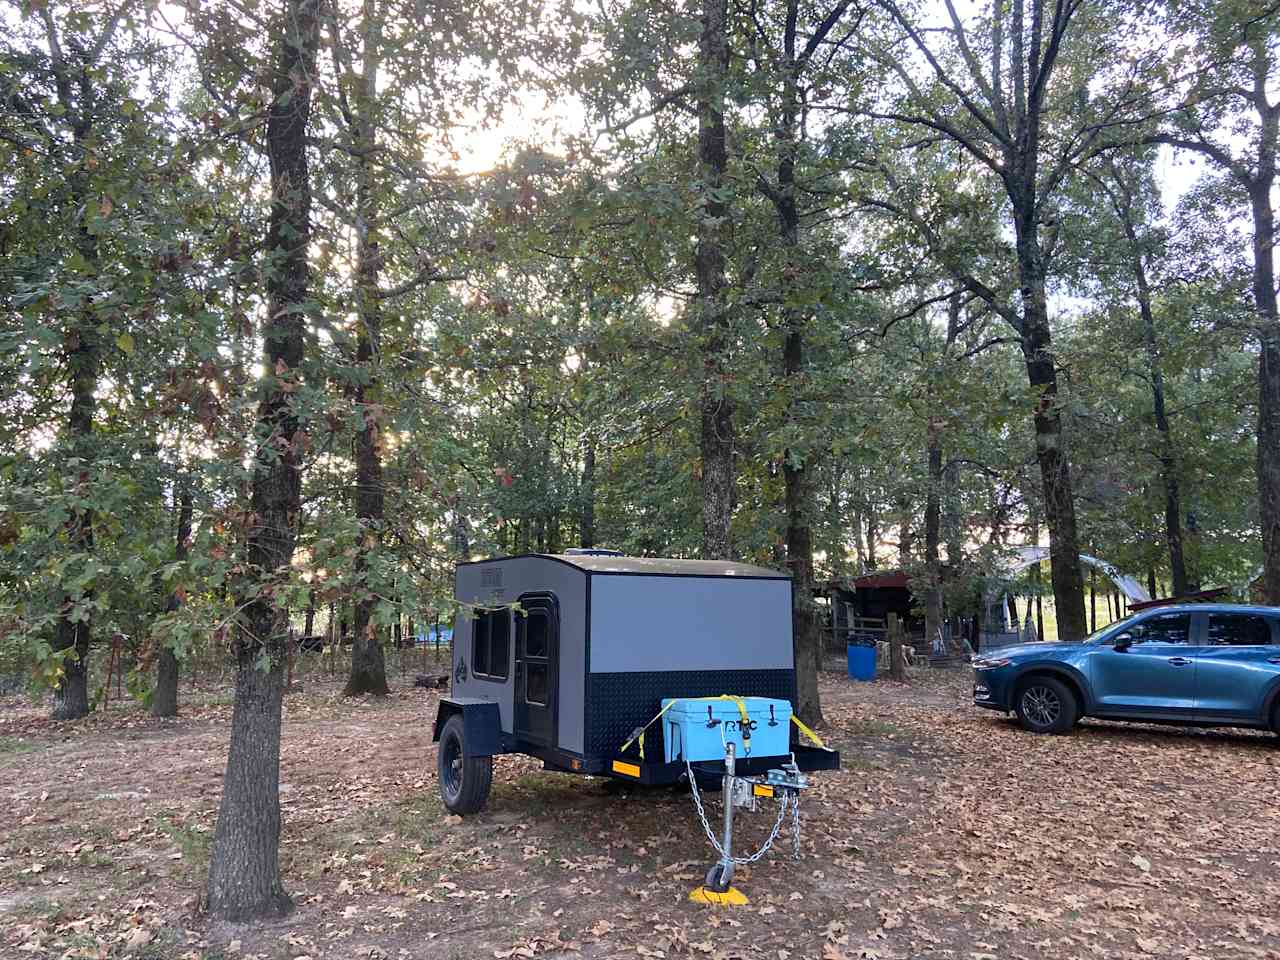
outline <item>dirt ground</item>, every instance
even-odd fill
[[[1085,723],[1070,737],[1033,737],[1001,716],[970,707],[965,673],[917,671],[908,685],[856,684],[832,674],[821,685],[830,741],[843,753],[844,770],[820,776],[803,801],[803,857],[794,861],[786,829],[776,850],[735,880],[751,904],[730,909],[693,905],[686,898],[713,859],[686,793],[545,773],[530,759],[501,758],[488,810],[473,818],[446,817],[437,797],[430,732],[437,694],[408,688],[381,702],[340,700],[332,683],[312,681],[286,699],[282,765],[283,875],[297,909],[284,921],[240,927],[209,923],[198,911],[229,732],[229,695],[205,690],[177,721],[154,721],[132,707],[113,706],[78,724],[52,723],[26,701],[0,700],[0,954],[7,957],[320,958],[688,957],[838,960],[842,958],[1280,958],[1280,737],[1243,732],[1199,731]],[[760,841],[772,817],[746,814],[743,843]]]

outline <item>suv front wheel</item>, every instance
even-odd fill
[[[1024,729],[1037,734],[1063,734],[1072,729],[1078,718],[1078,704],[1075,695],[1064,683],[1052,677],[1036,676],[1026,681],[1019,686],[1015,707],[1020,722]]]

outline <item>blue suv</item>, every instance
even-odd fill
[[[974,704],[986,708],[1016,713],[1023,728],[1036,733],[1066,733],[1083,717],[1185,725],[1250,727],[1280,732],[1280,608],[1237,605],[1193,604],[1156,607],[1101,629],[1080,643],[1034,643],[1000,649],[974,658]]]

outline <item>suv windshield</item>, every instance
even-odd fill
[[[1118,631],[1124,627],[1131,624],[1137,619],[1138,615],[1134,614],[1122,620],[1110,623],[1096,630],[1084,639],[1083,643],[1096,643],[1103,637],[1113,632]]]

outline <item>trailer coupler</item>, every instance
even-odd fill
[[[735,775],[735,743],[727,742],[725,748],[722,801],[723,807],[722,839],[718,839],[707,818],[692,765],[687,763],[687,773],[696,810],[709,842],[719,855],[719,859],[707,872],[704,884],[691,892],[690,901],[720,905],[744,905],[749,899],[731,883],[736,866],[753,863],[765,855],[773,845],[790,809],[792,820],[791,829],[794,855],[798,860],[800,853],[799,793],[808,786],[808,779],[801,774],[794,760],[757,777],[740,777]],[[778,815],[768,837],[760,848],[748,856],[736,857],[732,850],[734,809],[756,810],[758,798],[777,798],[779,805]]]

